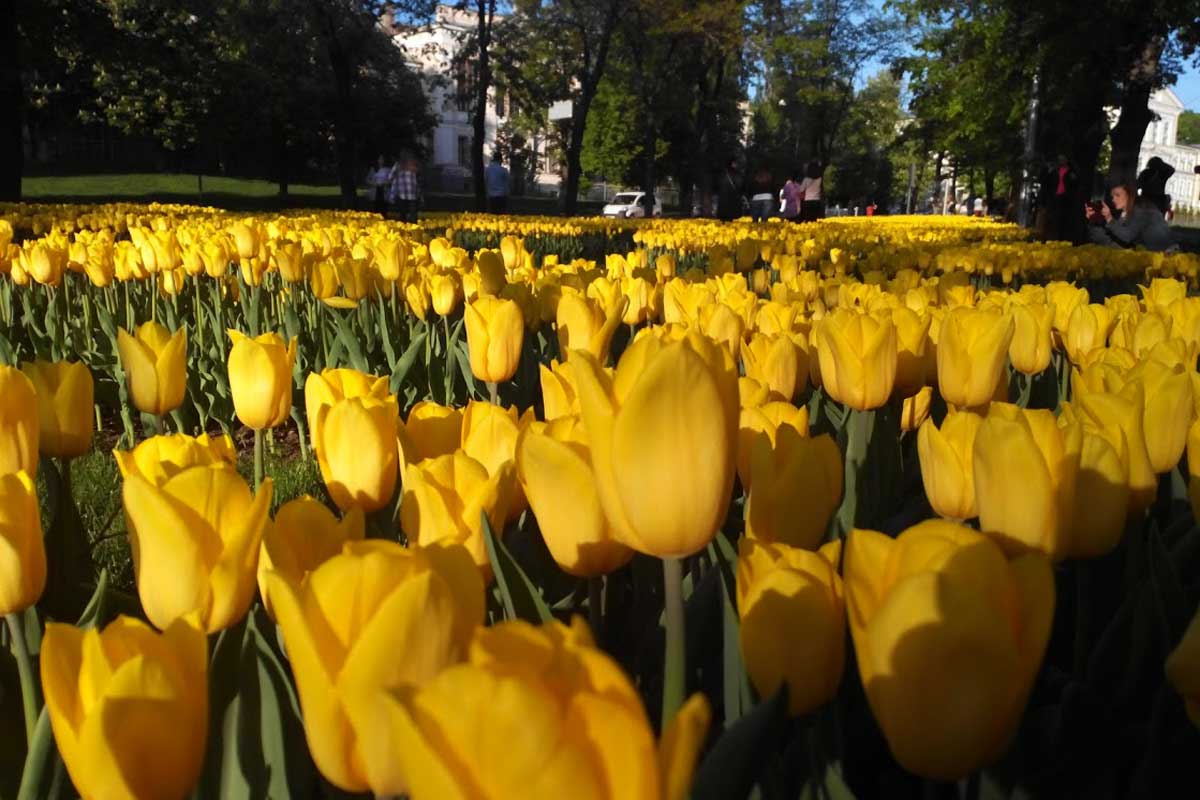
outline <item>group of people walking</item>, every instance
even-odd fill
[[[743,185],[738,183],[736,162],[729,163],[718,192],[718,217],[723,220],[731,220],[748,213],[755,221],[765,221],[775,215],[787,220],[801,222],[817,220],[824,217],[823,168],[819,161],[810,161],[802,168],[797,168],[778,190],[769,170],[764,165],[756,168]]]

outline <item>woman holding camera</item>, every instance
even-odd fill
[[[1098,209],[1085,205],[1085,215],[1092,224],[1089,228],[1089,238],[1092,243],[1128,248],[1139,247],[1154,251],[1164,251],[1174,246],[1169,228],[1160,211],[1152,203],[1139,200],[1132,185],[1117,185],[1111,191],[1112,205],[1119,214],[1114,215],[1106,203],[1100,201]]]

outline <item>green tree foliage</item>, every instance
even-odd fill
[[[1200,113],[1191,110],[1182,112],[1179,118],[1177,132],[1177,142],[1181,144],[1200,145]]]

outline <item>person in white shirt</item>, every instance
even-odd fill
[[[374,211],[382,215],[386,215],[387,207],[386,191],[392,179],[392,168],[386,166],[386,160],[384,155],[380,154],[377,159],[376,165],[368,172],[367,183],[372,195]]]
[[[802,198],[800,217],[802,221],[814,221],[824,217],[824,209],[822,183],[823,168],[819,161],[813,160],[808,163],[805,172],[805,176],[800,186],[800,191]]]

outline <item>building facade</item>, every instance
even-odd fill
[[[427,156],[426,173],[430,188],[441,191],[470,193],[472,189],[471,149],[473,137],[472,111],[477,87],[477,65],[465,52],[478,24],[476,12],[439,3],[432,22],[416,27],[399,27],[386,18],[383,24],[392,34],[393,43],[401,49],[409,66],[420,76],[437,122],[426,143]],[[490,161],[500,134],[512,111],[510,96],[494,84],[488,89],[484,129],[484,159]],[[525,188],[550,194],[559,184],[558,166],[549,154],[545,135],[537,135],[531,141],[533,186]],[[521,188],[521,181],[514,181],[514,188]],[[497,14],[496,24],[503,18]]]
[[[1172,206],[1176,211],[1193,213],[1200,212],[1200,175],[1195,174],[1195,169],[1200,163],[1200,146],[1177,143],[1178,120],[1182,112],[1186,110],[1183,104],[1170,88],[1157,90],[1151,97],[1149,106],[1155,117],[1148,126],[1139,152],[1138,171],[1144,169],[1148,161],[1156,156],[1174,168],[1175,172],[1166,184],[1166,192],[1172,197]]]

